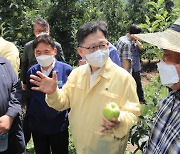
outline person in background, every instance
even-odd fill
[[[135,37],[134,38],[134,34],[138,34],[141,33],[141,28],[134,24],[132,24],[129,29],[129,31],[126,35],[119,38],[117,45],[117,49],[119,53],[122,64],[122,67],[132,74],[132,75],[136,82],[137,86],[137,92],[139,100],[141,103],[145,103],[144,94],[142,86],[140,73],[141,71],[140,53],[143,49],[143,47],[140,41]]]
[[[60,111],[56,111],[55,109],[48,107],[45,101],[45,94],[41,92],[30,90],[35,85],[28,83],[27,86],[30,92],[31,98],[30,104],[28,104],[27,113],[28,118],[28,122],[31,132],[32,130],[32,135],[36,154],[50,154],[51,152],[54,154],[68,154],[68,125],[69,125],[68,118],[68,110]],[[71,66],[65,63],[57,61],[55,58],[57,51],[55,44],[52,38],[48,34],[44,34],[38,36],[33,42],[33,47],[35,56],[38,64],[34,65],[27,71],[27,77],[29,82],[30,75],[36,75],[36,71],[40,71],[47,76],[52,77],[52,71],[56,70],[57,74],[57,80],[58,88],[62,88],[63,85],[66,81],[68,76],[72,70]]]
[[[29,91],[27,91],[27,83],[26,85],[27,79],[27,72],[29,68],[35,64],[37,64],[37,61],[34,55],[33,46],[33,40],[29,41],[31,42],[26,43],[24,49],[23,54],[21,60],[21,65],[20,78],[22,82],[23,95],[23,99],[25,103],[23,103],[27,109],[27,104],[29,104],[29,100],[31,99],[29,95]],[[35,21],[34,26],[34,30],[33,30],[35,37],[36,37],[42,33],[46,33],[49,34],[50,32],[50,28],[48,23],[45,19],[39,18]],[[28,143],[31,137],[31,133],[26,123],[27,123],[27,119],[26,114],[23,121],[23,127],[25,138],[26,145]],[[57,50],[56,59],[59,61],[65,62],[63,51],[61,45],[57,42],[55,42],[55,43]]]
[[[26,43],[24,49],[23,54],[21,60],[21,69],[20,74],[21,80],[23,83],[23,88],[25,91],[26,87],[26,84],[27,74],[26,74],[29,68],[35,64],[37,64],[36,57],[35,59],[33,48],[33,40],[29,41],[31,42]],[[35,21],[34,25],[34,29],[33,31],[36,38],[40,33],[45,33],[49,34],[50,32],[50,28],[48,23],[45,19],[39,18]],[[55,42],[55,43],[57,50],[56,59],[59,61],[65,62],[65,60],[63,52],[61,45],[57,42]]]
[[[0,29],[0,56],[5,58],[10,61],[10,62],[14,69],[16,73],[17,74],[18,74],[20,63],[19,52],[17,48],[14,43],[8,41],[4,39],[1,35],[1,26]]]
[[[163,85],[167,86],[172,89],[166,98],[159,103],[158,111],[156,115],[149,139],[146,144],[143,153],[146,154],[180,154],[180,17],[175,22],[175,23],[170,26],[170,28],[162,32],[142,34],[134,35],[139,39],[163,49],[163,57],[161,61],[157,64],[160,75],[160,78]]]
[[[121,66],[121,62],[118,54],[117,48],[109,42],[109,52],[110,52],[109,56],[113,62],[119,66]],[[86,60],[82,58],[81,61],[80,59],[78,64],[79,66],[85,64],[86,64]],[[106,22],[102,21],[98,21],[99,23],[100,24],[101,24],[106,27],[107,31],[108,30],[108,26],[107,26]]]
[[[73,142],[74,142],[77,154],[124,154],[127,144],[129,131],[132,126],[136,124],[137,119],[140,113],[139,107],[139,103],[136,91],[136,85],[132,76],[125,70],[114,63],[112,61],[109,57],[109,43],[107,39],[107,31],[106,26],[104,26],[98,22],[89,22],[80,27],[77,33],[78,46],[77,51],[82,58],[85,58],[88,63],[79,67],[78,67],[71,72],[65,85],[60,89],[57,88],[57,78],[58,74],[54,71],[51,79],[38,71],[36,75],[31,75],[30,82],[36,85],[31,89],[46,93],[46,101],[49,106],[60,111],[70,108],[69,117],[70,125],[72,130]],[[110,121],[103,117],[103,108],[110,102],[114,102],[120,107],[120,114],[118,118],[114,118]]]

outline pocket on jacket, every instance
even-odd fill
[[[96,146],[94,150],[94,154],[101,154],[99,153],[108,154],[119,154],[120,149],[124,143],[124,141],[122,141],[122,140],[115,137],[113,133],[101,133],[97,131],[95,132],[94,133],[95,137],[97,138],[97,142]]]

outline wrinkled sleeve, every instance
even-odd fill
[[[21,93],[21,84],[17,77],[17,76],[10,65],[9,63],[9,65],[10,70],[12,81],[12,86],[10,96],[9,106],[7,111],[6,114],[7,115],[13,117],[11,118],[15,118],[18,114],[21,114],[21,96],[22,98]]]
[[[72,72],[69,76],[67,81],[62,88],[63,89],[56,88],[55,92],[54,92],[51,94],[50,95],[46,94],[46,101],[48,105],[49,106],[59,111],[62,111],[66,109],[70,108],[70,100],[72,97],[72,87],[74,87],[72,82],[73,74],[72,76],[73,72],[72,70]]]
[[[12,65],[14,70],[15,70],[16,74],[18,74],[20,63],[19,51],[18,49],[13,43],[9,42],[7,46],[4,50],[3,53],[4,51],[4,56],[2,57],[4,57],[10,61],[11,65]]]
[[[120,138],[122,138],[128,134],[132,126],[136,124],[138,117],[140,114],[140,107],[138,98],[136,90],[136,84],[133,78],[131,76],[127,82],[126,81],[124,93],[122,100],[122,102],[125,102],[123,106],[120,109],[120,115],[119,117],[120,123],[117,127],[113,129],[115,137]]]

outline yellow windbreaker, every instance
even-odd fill
[[[0,38],[0,56],[5,58],[9,60],[16,73],[18,74],[18,72],[20,64],[19,52],[16,46],[11,42],[7,41],[1,37]]]
[[[109,58],[100,74],[95,81],[91,89],[90,88],[90,76],[88,70],[89,65],[87,64],[79,67],[73,70],[69,77],[67,82],[61,90],[57,88],[55,92],[50,95],[46,95],[46,101],[50,107],[52,107],[57,110],[63,110],[69,108],[71,108],[69,115],[70,127],[71,125],[73,140],[76,148],[77,154],[123,154],[126,148],[128,135],[130,128],[137,122],[137,118],[140,114],[139,104],[137,95],[136,90],[136,85],[134,80],[130,74],[126,71],[115,64]],[[120,108],[121,112],[119,117],[120,123],[117,127],[104,133],[100,133],[103,115],[103,107],[109,102],[116,102]]]

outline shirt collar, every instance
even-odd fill
[[[55,61],[54,59],[53,63],[47,71],[42,69],[42,67],[39,68],[41,68],[41,72],[47,76],[49,76],[49,75],[55,66]]]
[[[110,79],[111,78],[111,74],[112,74],[111,70],[112,64],[111,66],[112,62],[112,61],[109,57],[107,61],[104,66],[105,67],[100,68],[103,70],[101,70],[99,75],[105,78]],[[85,66],[84,65],[79,67],[86,67],[83,69],[82,70],[82,75],[85,75],[87,72],[89,76],[89,73],[90,69],[89,71],[90,67],[88,63],[86,64],[85,65]]]

